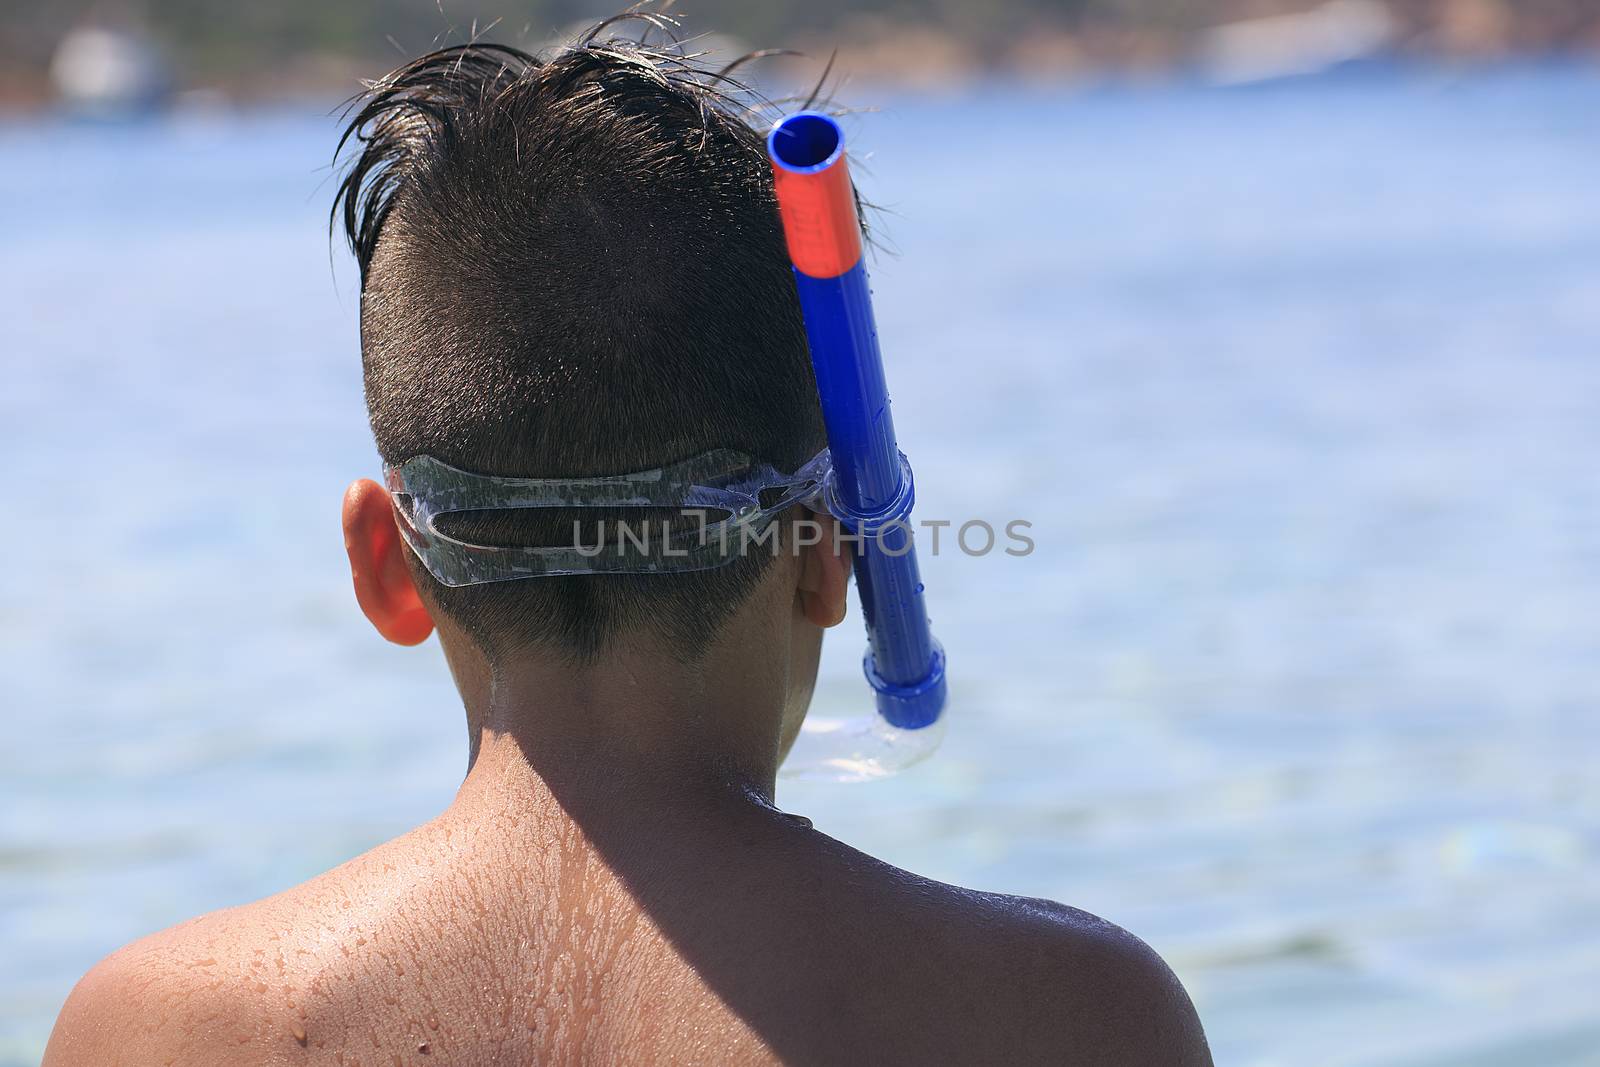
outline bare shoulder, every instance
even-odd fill
[[[1018,1059],[1134,1067],[1208,1067],[1212,1062],[1203,1029],[1187,992],[1166,962],[1142,940],[1114,924],[1086,912],[1047,900],[984,894],[983,925],[989,930],[981,965],[989,977],[993,1010],[1016,1025]]]
[[[922,1062],[1066,1063],[1081,1067],[1208,1067],[1212,1063],[1202,1028],[1189,996],[1166,962],[1144,942],[1111,922],[1053,901],[979,892],[928,880],[871,861],[873,889],[863,893],[860,880],[851,892],[873,898],[870,928],[859,935],[886,964],[868,979],[891,991],[876,1003],[881,1016],[917,1021],[906,1028],[910,1040],[924,1043]]]
[[[276,896],[199,916],[133,942],[98,962],[75,986],[59,1014],[47,1048],[43,1067],[228,1064],[243,1067],[305,1059],[310,1014],[327,998],[318,996],[319,974],[330,954],[342,958],[351,940],[350,890],[342,888],[354,872],[382,863],[396,844],[392,842]]]
[[[229,1062],[244,1065],[270,1062],[272,1038],[263,1013],[250,1010],[251,988],[236,981],[217,939],[227,937],[228,913],[216,913],[195,919],[127,945],[100,961],[77,983],[60,1012],[46,1051],[43,1067],[61,1067]]]

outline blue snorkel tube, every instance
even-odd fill
[[[840,723],[810,722],[783,770],[788,777],[869,778],[894,772],[930,754],[941,739],[947,692],[944,653],[931,633],[912,535],[913,480],[910,465],[898,449],[871,302],[855,195],[845,158],[843,130],[830,115],[802,111],[778,122],[766,141],[775,176],[775,191],[794,273],[827,432],[832,468],[823,494],[830,512],[856,536],[854,564],[869,641],[863,668],[876,700],[876,714]]]

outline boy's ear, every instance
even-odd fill
[[[829,628],[838,625],[845,617],[850,566],[850,550],[837,541],[838,522],[830,516],[811,516],[810,521],[821,524],[822,534],[819,543],[799,544],[800,570],[797,588],[797,603],[804,617],[818,627]]]
[[[357,599],[363,613],[384,638],[400,645],[416,645],[426,640],[435,627],[416,587],[405,556],[409,550],[401,538],[388,493],[374,481],[363,478],[353,483],[344,496],[342,515],[344,538]]]

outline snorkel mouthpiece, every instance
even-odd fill
[[[855,564],[869,644],[864,663],[866,678],[876,694],[877,717],[891,729],[888,740],[900,749],[889,771],[925,756],[932,747],[905,735],[909,732],[934,734],[946,704],[945,659],[929,625],[910,524],[914,492],[910,465],[898,449],[862,253],[862,237],[839,124],[829,115],[806,111],[784,118],[770,132],[767,144],[775,175],[775,191],[795,278],[827,432],[832,468],[827,488],[828,509],[857,535]]]

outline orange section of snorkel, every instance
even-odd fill
[[[845,158],[842,152],[834,163],[818,173],[797,173],[779,165],[774,166],[775,192],[792,263],[802,273],[815,278],[832,278],[843,274],[860,262],[862,251],[861,236],[854,195]]]

